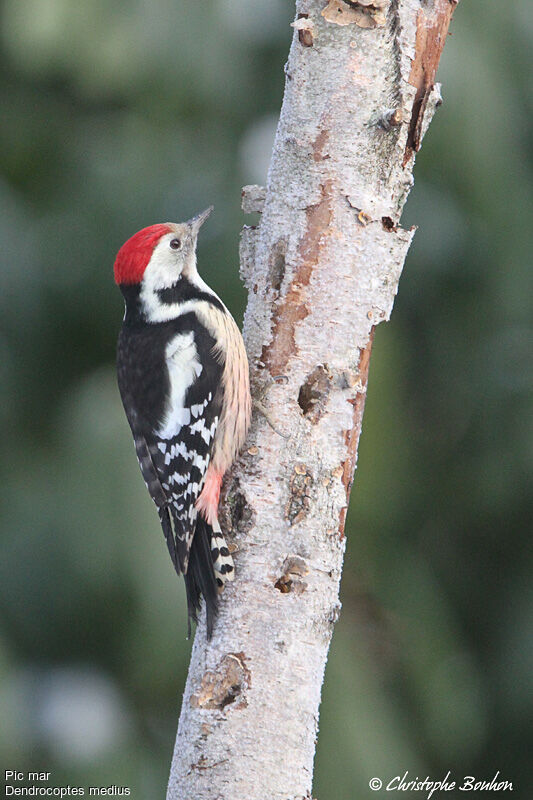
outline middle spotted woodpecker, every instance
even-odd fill
[[[120,393],[134,439],[138,461],[149,492],[156,506],[175,571],[185,577],[189,617],[196,621],[202,594],[205,600],[207,617],[207,636],[211,636],[218,606],[218,592],[227,580],[233,580],[234,564],[217,519],[221,480],[245,441],[251,414],[248,361],[240,331],[224,304],[199,276],[196,265],[196,246],[199,229],[211,212],[212,207],[187,222],[152,225],[136,233],[119,249],[114,266],[115,280],[124,295],[126,310],[118,343],[117,368]]]

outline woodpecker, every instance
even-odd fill
[[[174,569],[185,578],[189,619],[196,622],[202,595],[206,604],[207,634],[210,639],[218,607],[218,593],[227,581],[234,579],[234,564],[218,521],[218,506],[222,479],[244,443],[251,415],[248,361],[241,334],[227,307],[200,277],[195,259],[198,232],[212,210],[212,206],[184,223],[155,224],[138,231],[117,252],[113,274],[125,300],[125,314],[118,341],[117,371],[120,394],[134,440],[137,457],[146,486],[156,506]]]

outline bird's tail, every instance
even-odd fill
[[[218,592],[211,552],[210,540],[211,526],[199,515],[197,519],[195,531],[191,546],[187,571],[184,575],[186,589],[189,617],[188,636],[191,632],[191,620],[197,623],[197,615],[200,608],[200,598],[203,594],[206,606],[206,615],[207,637],[211,638],[214,622],[218,612]]]
[[[227,580],[233,580],[234,574],[233,561],[217,520],[212,527],[202,516],[198,514],[194,536],[191,545],[188,567],[184,576],[185,580],[189,615],[189,636],[190,634],[190,620],[197,622],[197,615],[200,608],[200,598],[203,594],[206,606],[206,616],[207,638],[211,638],[214,624],[218,611],[218,592]]]
[[[211,534],[211,554],[217,585],[221,590],[227,581],[234,581],[234,562],[221,530],[218,520],[215,520],[212,526],[209,526]]]
[[[176,543],[170,515],[168,507],[162,506],[158,508],[158,512],[163,531],[171,559],[178,576],[181,571],[176,547]]]

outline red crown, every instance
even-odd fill
[[[114,275],[116,284],[136,284],[141,282],[146,268],[150,260],[152,253],[160,238],[171,230],[167,224],[156,224],[140,230],[124,243],[117,254],[114,265]]]

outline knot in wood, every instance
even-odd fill
[[[370,29],[382,27],[386,24],[386,13],[390,4],[390,0],[330,0],[321,13],[324,18],[329,22],[343,26],[351,24],[355,24],[361,28]]]
[[[295,555],[288,555],[282,566],[282,573],[274,585],[281,593],[285,594],[293,591],[299,594],[304,592],[307,588],[307,583],[301,579],[309,573],[309,568],[305,560],[301,556]]]
[[[285,515],[291,526],[301,521],[306,517],[311,504],[313,480],[312,476],[305,464],[298,463],[295,466],[289,482],[289,498],[286,506]]]
[[[247,704],[244,694],[245,690],[250,687],[250,672],[245,665],[246,658],[243,652],[227,654],[217,666],[215,671],[207,670],[204,675],[199,690],[191,696],[190,703],[193,708],[214,709],[223,710],[227,705],[235,703],[235,708],[244,708]]]

